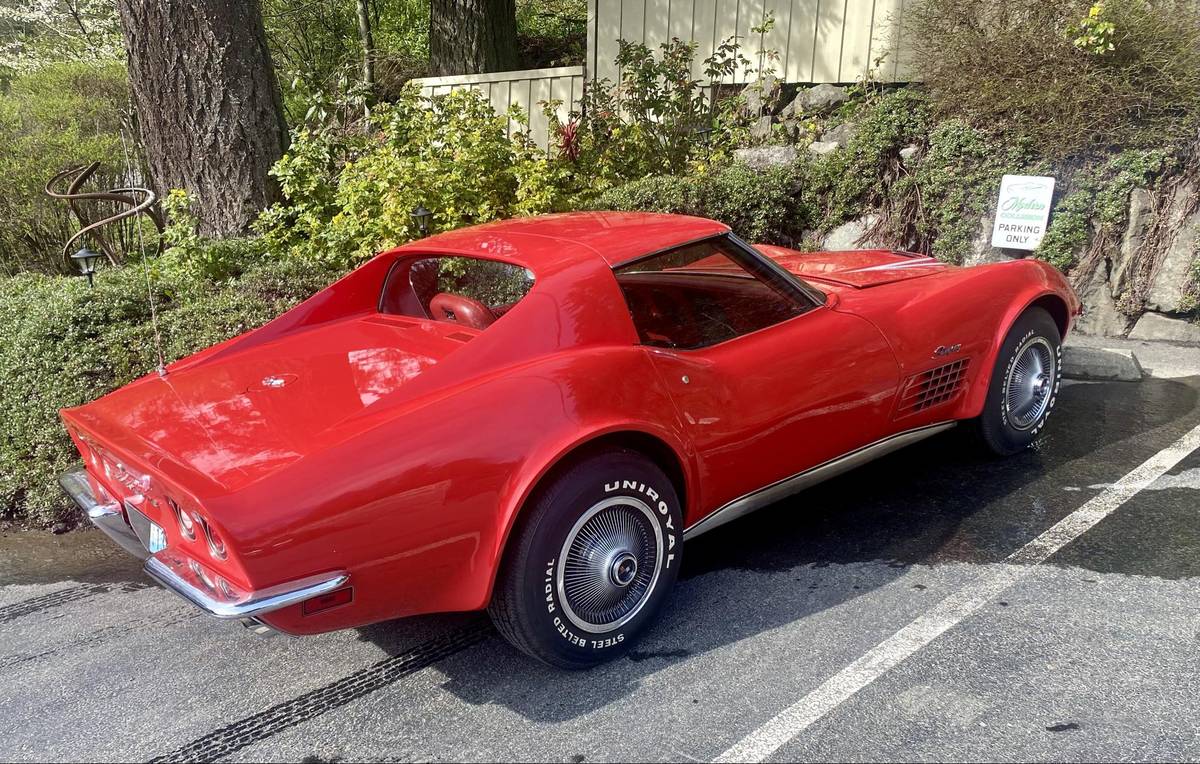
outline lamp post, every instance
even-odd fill
[[[80,248],[77,252],[70,256],[71,260],[75,262],[80,271],[81,275],[86,277],[90,286],[94,286],[94,275],[96,271],[96,264],[103,255],[90,250],[85,246]]]
[[[413,219],[417,224],[419,230],[422,237],[428,236],[429,231],[429,224],[434,214],[422,205],[418,205],[410,214]]]

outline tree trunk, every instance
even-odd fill
[[[357,16],[360,41],[363,51],[363,66],[362,73],[364,83],[369,90],[373,90],[375,81],[374,70],[375,49],[370,14],[368,6],[368,0],[357,0]]]
[[[430,31],[430,66],[432,75],[444,75],[491,72],[515,70],[519,65],[516,35],[516,13],[515,0],[431,0]]]
[[[193,196],[202,234],[217,237],[244,234],[260,210],[276,200],[277,188],[267,172],[283,152],[287,138],[279,88],[269,56],[259,0],[118,0],[127,51],[129,73],[141,137],[154,184],[159,193],[179,187]]]

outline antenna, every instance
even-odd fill
[[[162,346],[162,339],[157,317],[157,311],[146,254],[144,243],[143,222],[142,216],[144,207],[149,205],[139,205],[135,216],[138,245],[145,279],[155,341],[155,348],[157,359],[157,372],[160,378],[167,378],[167,373]],[[135,181],[131,155],[123,126],[120,133],[125,160],[127,184],[132,188]],[[152,191],[147,191],[151,204],[156,198]]]

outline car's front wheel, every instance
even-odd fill
[[[488,609],[498,630],[518,649],[553,666],[571,669],[586,668],[622,655],[652,620],[675,582],[682,553],[682,511],[672,483],[654,463],[632,451],[614,449],[576,462],[540,489],[518,523]]]
[[[986,446],[997,455],[1011,455],[1030,446],[1039,438],[1057,400],[1062,378],[1062,352],[1060,331],[1052,318],[1043,308],[1031,307],[1021,315],[1007,334],[998,354],[991,378],[984,410],[979,419],[979,431]]]

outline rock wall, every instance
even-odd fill
[[[1148,190],[1138,189],[1131,193],[1126,228],[1117,251],[1088,273],[1072,274],[1086,309],[1077,327],[1081,333],[1105,336],[1127,336],[1136,339],[1200,342],[1200,326],[1191,322],[1195,309],[1188,293],[1193,284],[1195,263],[1200,255],[1200,186],[1188,182],[1171,186],[1158,198]]]
[[[1090,244],[1077,257],[1079,264],[1068,274],[1084,304],[1084,313],[1075,325],[1078,332],[1088,335],[1200,342],[1200,324],[1192,323],[1197,319],[1196,270],[1200,254],[1200,180],[1176,180],[1157,192],[1138,188],[1130,194],[1126,228],[1117,241],[1104,240],[1099,257]],[[789,133],[799,115],[829,115],[849,97],[847,89],[827,84],[800,90],[785,106],[777,83],[747,86],[745,96],[753,115],[761,115],[765,127],[756,137],[767,140],[773,118]],[[828,125],[821,124],[818,135],[807,147],[761,145],[736,151],[735,159],[757,169],[794,164],[803,150],[818,156],[845,149],[858,129],[852,121]],[[868,213],[824,233],[806,232],[805,241],[818,241],[823,250],[836,251],[887,245],[871,238],[880,221],[879,214]],[[991,247],[994,211],[978,220],[978,232],[963,259],[963,265],[974,266],[1028,256],[1026,252]],[[919,161],[921,148],[912,145],[900,151],[901,162]]]

